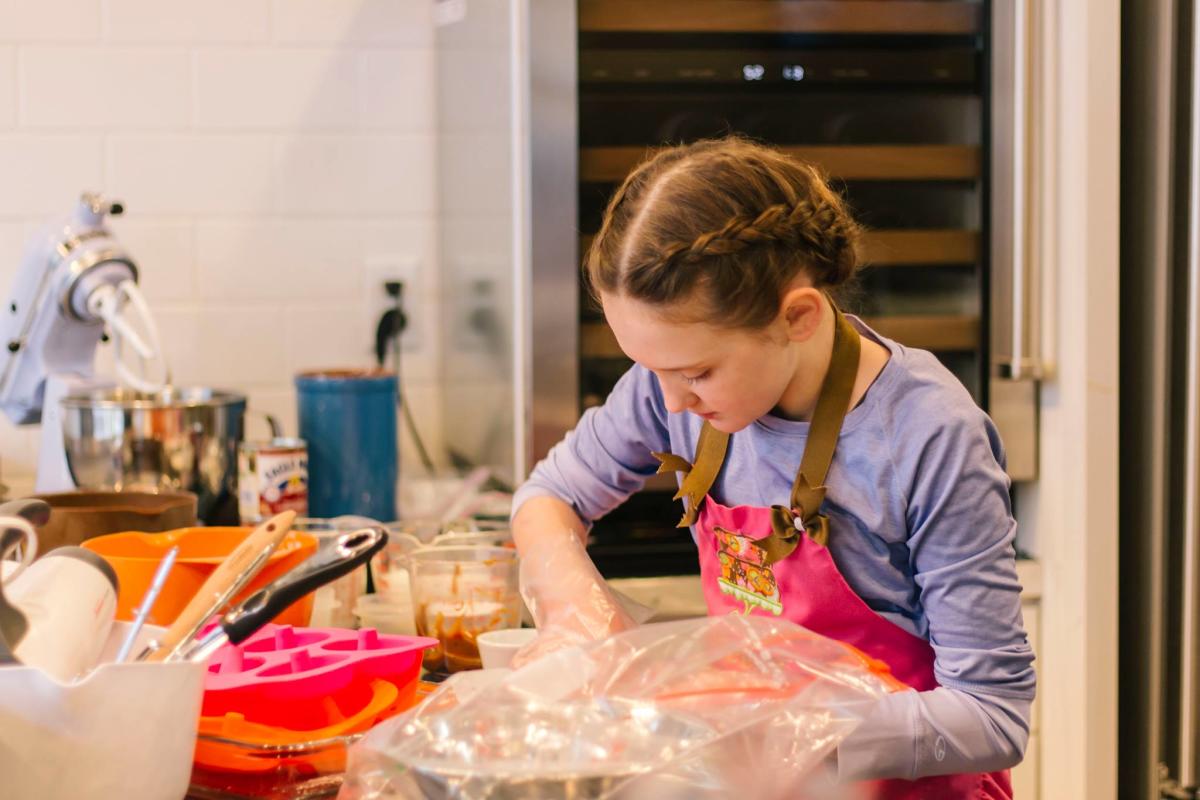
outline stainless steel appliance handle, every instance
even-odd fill
[[[1026,109],[1028,101],[1028,43],[1027,30],[1028,18],[1026,0],[1013,0],[1013,46],[1012,173],[1012,258],[1011,355],[1007,369],[1010,378],[1017,379],[1023,377],[1025,348],[1025,273],[1029,266],[1027,255],[1028,241],[1026,228],[1027,172],[1027,130]]]
[[[1045,253],[1053,231],[1039,224],[1054,209],[1048,171],[1042,169],[1055,117],[1052,101],[1055,85],[1053,54],[1043,41],[1053,20],[1043,5],[1025,0],[998,0],[991,4],[991,63],[990,220],[991,225],[988,299],[990,306],[987,409],[1000,432],[1008,453],[1007,472],[1014,481],[1036,480],[1038,472],[1038,448],[1039,384],[1045,373],[1041,335],[1040,263],[1049,263]]]
[[[1010,303],[1008,310],[1009,351],[998,358],[996,364],[1001,377],[1013,380],[1024,379],[1041,379],[1042,363],[1037,333],[1039,308],[1040,266],[1037,259],[1030,259],[1029,214],[1029,124],[1028,111],[1030,100],[1030,21],[1028,0],[1011,0],[1012,71],[1011,76],[1012,107],[1011,112],[1011,195],[1009,199],[1011,219],[1011,264]]]
[[[1190,127],[1188,145],[1189,164],[1188,183],[1188,218],[1186,356],[1185,461],[1183,553],[1184,560],[1181,593],[1181,631],[1179,655],[1179,783],[1184,786],[1195,785],[1197,777],[1197,662],[1197,620],[1200,603],[1197,559],[1200,554],[1200,425],[1200,60],[1197,56],[1197,37],[1200,33],[1200,16],[1193,15],[1191,70]]]

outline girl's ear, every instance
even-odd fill
[[[827,311],[821,291],[810,286],[800,286],[792,288],[785,293],[781,302],[780,320],[785,328],[788,341],[801,342],[808,340],[818,331],[824,315]]]

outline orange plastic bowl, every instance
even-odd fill
[[[111,564],[118,576],[119,588],[116,617],[120,620],[132,620],[161,560],[172,546],[179,545],[179,553],[162,589],[147,618],[149,624],[169,626],[216,568],[254,529],[248,527],[191,527],[159,533],[125,532],[97,537],[83,542],[82,546],[98,554]],[[319,541],[309,534],[292,531],[283,540],[262,569],[233,602],[238,602],[285,574],[315,553]],[[307,626],[312,610],[314,596],[310,593],[290,606],[274,619],[274,623]]]

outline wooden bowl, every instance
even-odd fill
[[[159,532],[197,525],[197,496],[189,492],[172,492],[154,493],[135,491],[77,491],[33,496],[47,502],[52,508],[50,521],[38,531],[38,555],[64,545],[76,545],[97,536],[129,530]]]

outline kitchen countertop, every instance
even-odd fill
[[[677,619],[704,615],[706,608],[698,575],[616,579],[609,581],[610,585],[639,602],[659,610],[653,619],[658,620]],[[1040,601],[1043,583],[1041,563],[1034,559],[1017,559],[1018,576],[1023,589],[1022,598],[1025,603]],[[9,497],[23,497],[33,493],[35,480],[32,475],[14,475],[3,478],[9,489]]]
[[[14,474],[5,474],[0,477],[0,481],[6,488],[6,494],[8,499],[13,499],[27,497],[35,492],[35,477],[31,474],[18,473]]]
[[[664,621],[705,615],[706,607],[698,575],[614,579],[608,581],[609,585],[638,602],[657,610],[652,621]],[[1031,559],[1018,559],[1017,564],[1018,577],[1023,588],[1022,599],[1024,603],[1039,602],[1042,589],[1042,570],[1039,562]]]

